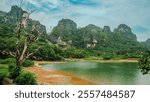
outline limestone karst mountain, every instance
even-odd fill
[[[111,29],[109,26],[105,26],[102,28],[92,24],[90,24],[86,26],[81,28],[77,28],[77,24],[73,21],[69,19],[63,19],[59,21],[56,27],[55,26],[50,36],[49,37],[50,40],[56,44],[61,45],[60,42],[61,41],[64,46],[67,45],[65,46],[69,45],[78,48],[91,48],[96,49],[101,51],[105,51],[122,52],[129,52],[133,50],[134,51],[138,49],[140,50],[142,47],[140,43],[138,42],[135,34],[133,34],[132,30],[129,26],[124,24],[120,24],[116,29],[115,27],[114,31],[111,31]],[[59,44],[58,42],[59,39]]]

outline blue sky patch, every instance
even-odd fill
[[[67,0],[74,5],[81,5],[90,6],[94,6],[98,4],[92,0]]]
[[[145,27],[140,26],[136,26],[132,29],[135,31],[141,33],[145,33],[150,31],[150,29],[149,29]]]

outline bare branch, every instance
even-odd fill
[[[0,52],[1,54],[5,55],[9,55],[13,57],[17,57],[16,56],[15,52],[8,52],[3,50],[3,51]]]
[[[27,22],[29,18],[29,13],[27,12],[26,11],[23,15],[23,19],[22,24],[25,29],[27,27],[27,23],[29,22]]]
[[[29,15],[36,11],[37,9],[30,10],[29,3],[28,1],[27,4],[27,10],[29,14]]]
[[[27,52],[27,54],[23,57],[24,58],[20,60],[20,64],[21,63],[26,59],[29,58],[41,48],[39,46],[38,48],[34,50],[35,51],[31,53]]]
[[[25,57],[28,58],[38,51],[40,48],[39,46],[38,48],[33,51],[35,52],[30,53]]]
[[[33,9],[35,10],[31,10],[30,14],[31,14],[37,10],[38,9]]]
[[[9,52],[9,53],[12,57],[16,57],[16,54],[13,52]]]
[[[17,31],[17,38],[18,36],[21,32],[22,27],[22,23],[18,20]]]
[[[20,7],[21,9],[24,4],[25,6],[25,1],[24,0],[20,0]]]
[[[35,30],[35,25],[32,25],[31,32],[34,32]]]
[[[9,55],[10,54],[6,51],[1,51],[1,54],[5,55]]]
[[[24,46],[23,50],[19,57],[19,61],[22,61],[24,58],[24,56],[26,52],[29,45],[28,38],[27,36],[25,39]]]

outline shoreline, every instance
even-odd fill
[[[107,63],[136,63],[139,61],[136,59],[127,59],[113,60],[91,60],[77,59],[68,59],[65,61],[34,61],[37,66],[39,66],[39,64],[53,64],[57,63],[55,64],[59,63],[72,62],[80,61],[83,62],[87,62],[85,61],[89,62],[87,61],[91,62],[89,61],[94,62]]]
[[[71,60],[56,62],[58,61],[34,61],[34,66],[30,67],[26,67],[24,70],[34,73],[37,79],[38,85],[95,85],[94,83],[87,81],[83,79],[79,78],[76,76],[72,75],[69,73],[62,71],[55,70],[45,69],[40,67],[40,64],[53,64],[69,62],[74,61],[82,61],[80,62],[88,61],[102,63],[136,63],[139,61],[134,59],[120,60],[91,60],[75,59],[69,59]]]
[[[28,67],[23,70],[28,71],[34,73],[37,79],[38,85],[94,85],[94,83],[87,81],[83,79],[77,77],[66,72],[53,70],[44,69],[40,67],[36,66],[31,66],[33,67]]]
[[[137,63],[139,61],[135,59],[122,59],[120,60],[91,60],[91,61],[103,63]]]

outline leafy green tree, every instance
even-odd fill
[[[140,68],[142,73],[144,74],[148,74],[150,70],[150,51],[146,51],[148,52],[143,53],[140,58],[139,61],[139,68]]]

